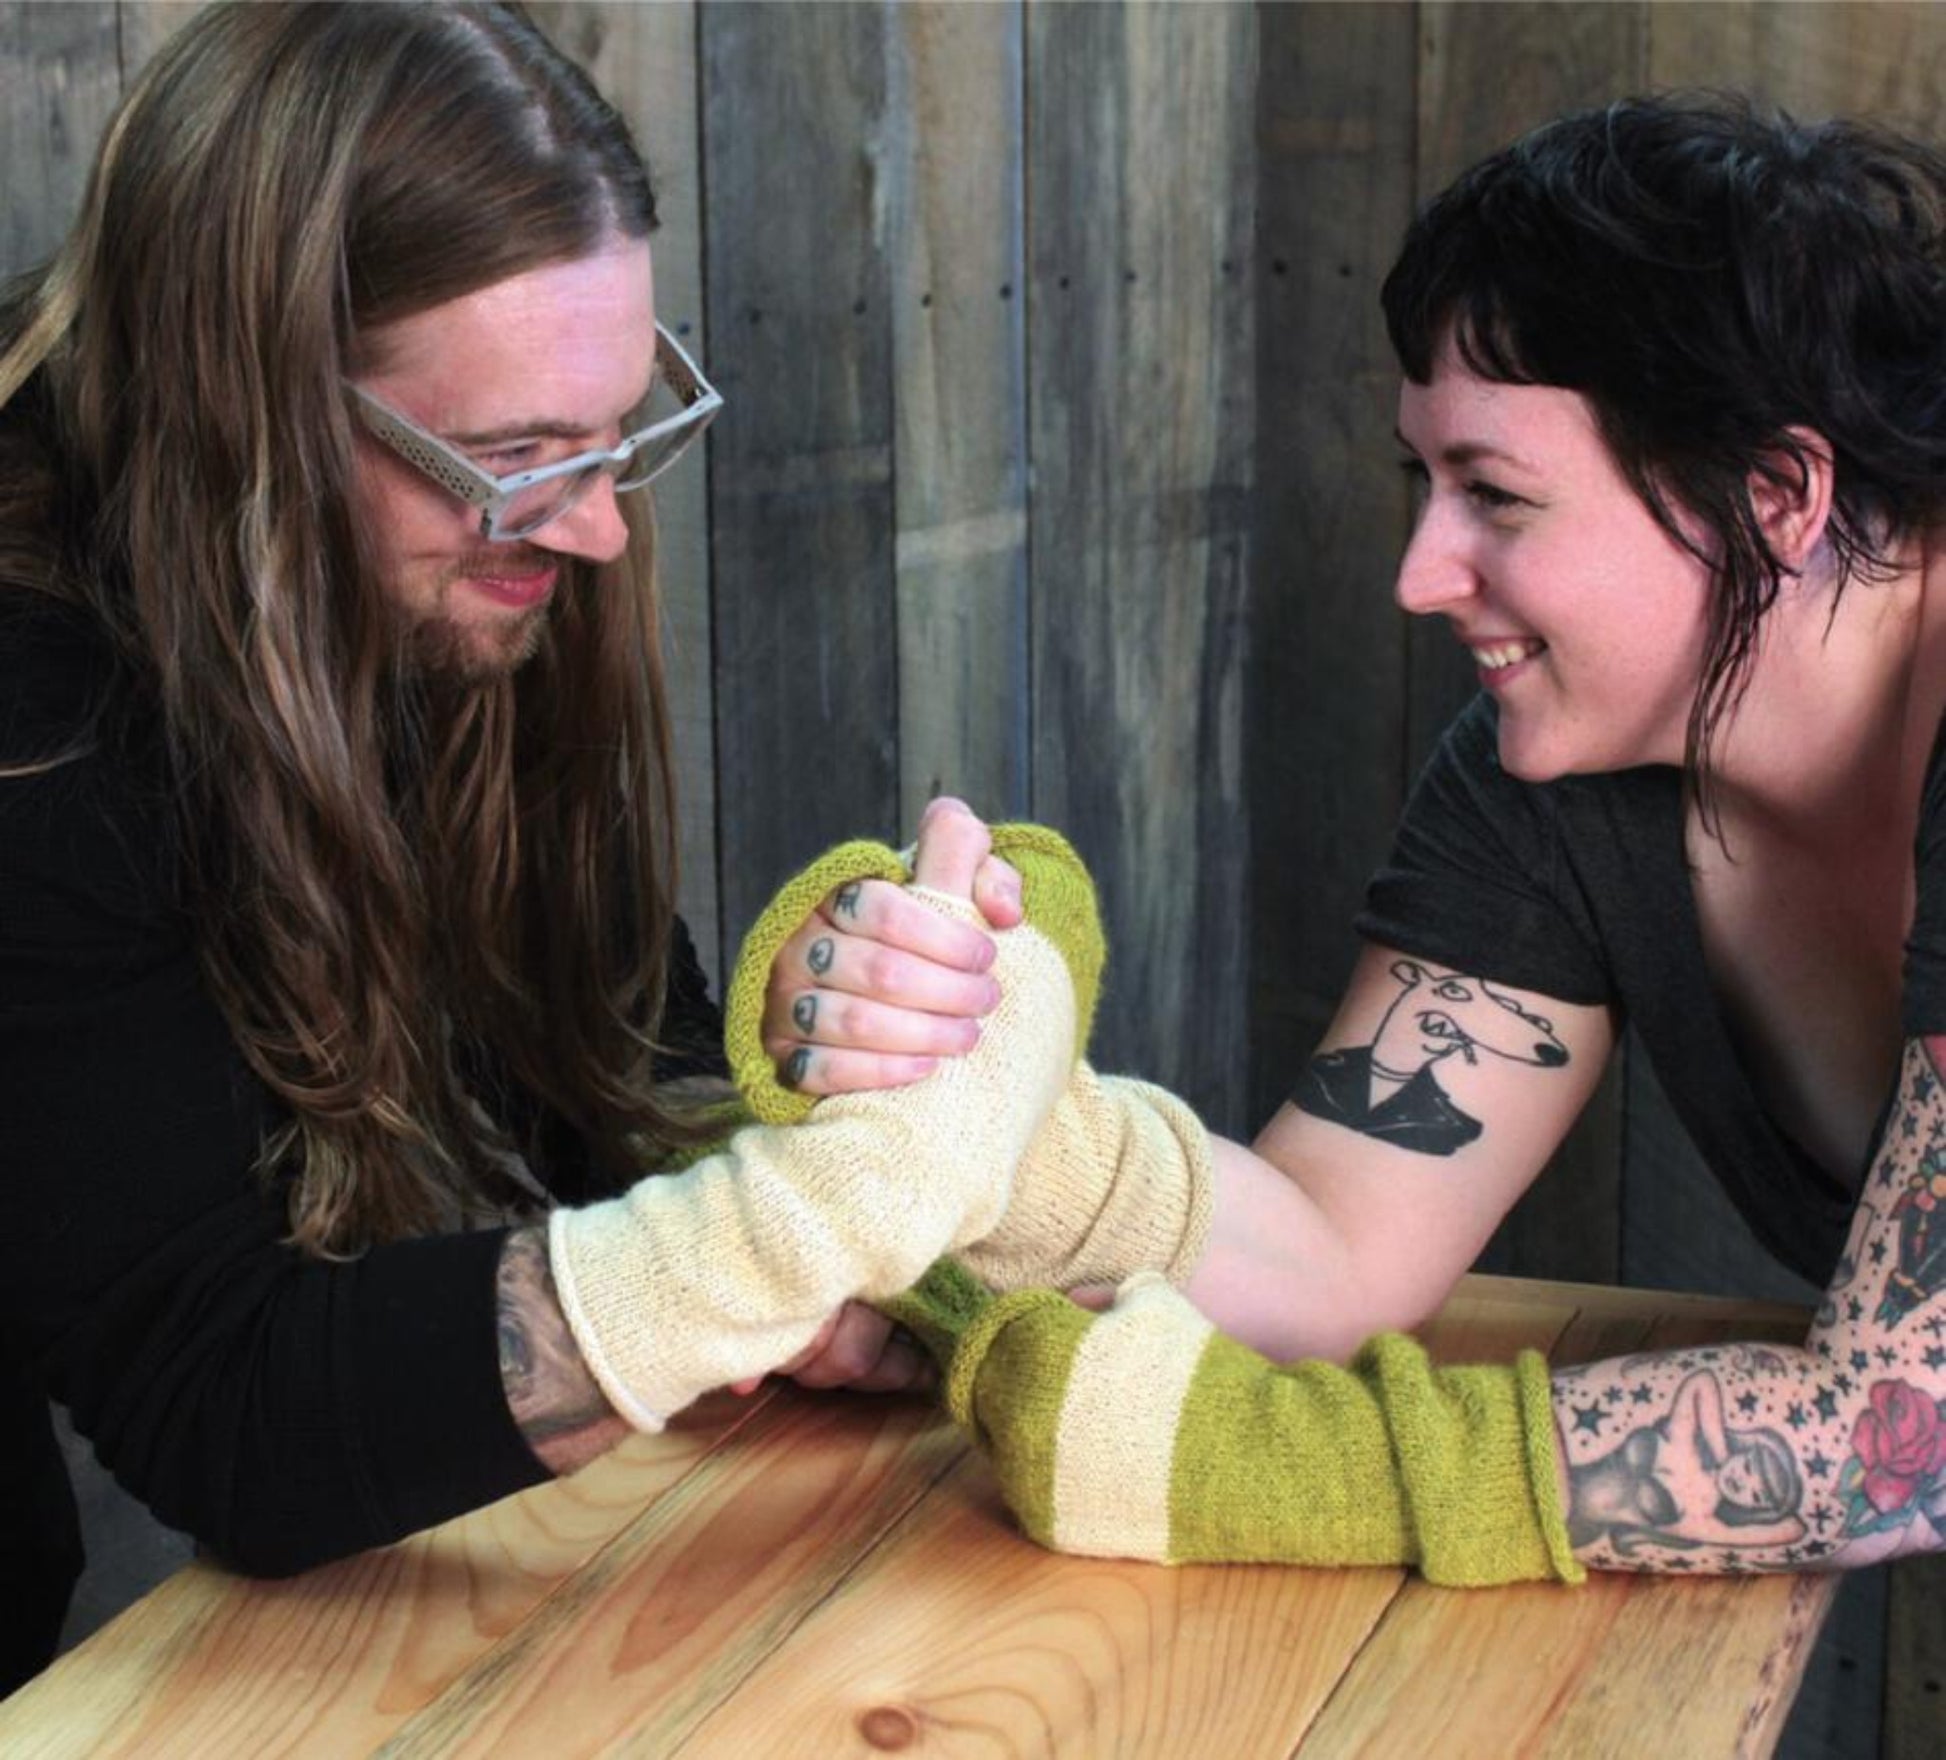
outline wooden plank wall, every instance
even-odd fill
[[[1471,683],[1438,626],[1404,624],[1388,597],[1409,514],[1389,445],[1394,377],[1373,297],[1406,216],[1460,165],[1550,112],[1646,86],[1741,84],[1808,114],[1853,110],[1925,131],[1946,120],[1946,18],[1926,4],[1578,4],[1211,6],[597,4],[556,0],[534,9],[627,112],[656,164],[666,224],[656,246],[662,315],[708,357],[730,400],[707,460],[657,490],[685,797],[686,909],[718,962],[786,869],[841,834],[907,829],[930,792],[956,789],[995,815],[1032,813],[1067,827],[1098,869],[1116,946],[1101,1054],[1180,1085],[1233,1131],[1267,1115],[1322,1027],[1354,951],[1348,923],[1418,762]],[[193,4],[0,2],[7,206],[0,270],[44,253],[76,200],[92,141],[126,79]],[[1682,1145],[1657,1124],[1654,1083],[1623,1070],[1496,1251],[1501,1267],[1554,1276],[1654,1275],[1660,1238],[1681,1236]]]
[[[683,795],[684,907],[717,969],[777,880],[838,836],[906,833],[931,792],[959,791],[994,816],[1033,814],[1067,828],[1098,871],[1115,950],[1097,1054],[1182,1088],[1222,1128],[1246,1133],[1274,1109],[1326,1022],[1355,950],[1349,923],[1418,763],[1472,684],[1439,627],[1405,625],[1388,594],[1410,515],[1389,439],[1396,385],[1375,296],[1408,214],[1465,163],[1557,111],[1653,86],[1740,86],[1806,115],[1852,112],[1946,136],[1946,8],[1917,4],[1561,0],[1557,3],[1063,6],[1052,4],[548,4],[534,10],[630,117],[657,170],[665,225],[656,245],[660,312],[704,357],[729,399],[708,453],[657,490]],[[1626,1047],[1586,1120],[1489,1251],[1497,1270],[1791,1295],[1703,1176],[1642,1060]],[[0,2],[1,272],[48,250],[77,198],[92,142],[125,80],[194,4]]]

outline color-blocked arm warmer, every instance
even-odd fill
[[[774,1368],[806,1344],[846,1298],[885,1298],[909,1286],[938,1255],[988,1233],[1004,1209],[1013,1168],[1071,1073],[1075,1040],[1074,980],[1064,956],[1037,927],[1027,925],[995,936],[1001,1001],[975,1049],[908,1088],[827,1100],[801,1126],[753,1126],[682,1172],[646,1177],[620,1199],[552,1214],[549,1258],[564,1312],[590,1369],[619,1413],[639,1428],[654,1429],[706,1390]],[[920,892],[936,908],[971,913],[971,906]]]
[[[1348,1368],[1312,1361],[1281,1368],[1216,1331],[1186,1300],[1153,1274],[1131,1280],[1108,1311],[1095,1316],[1051,1291],[1030,1291],[991,1300],[948,1263],[892,1309],[943,1361],[948,1406],[991,1459],[1007,1502],[1031,1538],[1059,1551],[1166,1562],[1280,1562],[1321,1566],[1412,1564],[1437,1584],[1479,1586],[1546,1577],[1582,1581],[1560,1505],[1555,1428],[1547,1369],[1537,1353],[1524,1352],[1513,1367],[1434,1368],[1416,1341],[1393,1333],[1372,1338]]]
[[[1083,1061],[1014,1175],[1013,1196],[996,1229],[962,1253],[966,1265],[995,1289],[1113,1283],[1146,1268],[1184,1282],[1201,1257],[1210,1227],[1213,1175],[1208,1135],[1190,1108],[1167,1090],[1134,1079],[1099,1075]],[[907,879],[902,861],[880,845],[852,844],[833,851],[787,884],[750,934],[733,978],[726,1010],[726,1038],[733,1074],[756,1116],[785,1123],[811,1115],[812,1101],[782,1087],[760,1040],[764,994],[777,952],[825,896],[850,879]],[[1078,1052],[1087,1042],[1105,956],[1092,882],[1077,854],[1056,832],[1034,825],[1003,825],[992,828],[993,850],[1021,873],[1026,922],[1044,928],[1068,955],[1077,980]]]

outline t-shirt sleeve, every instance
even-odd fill
[[[1596,1005],[1610,1001],[1612,987],[1591,920],[1565,855],[1550,790],[1509,777],[1498,764],[1496,716],[1490,699],[1482,696],[1452,723],[1413,788],[1388,859],[1374,877],[1354,926],[1362,938],[1461,972],[1577,1004]]]
[[[1915,844],[1916,899],[1913,920],[1905,949],[1902,1004],[1904,1031],[1909,1038],[1946,1032],[1946,728],[1943,724],[1931,756]]]
[[[0,1337],[37,1384],[65,1405],[113,1474],[160,1516],[244,1570],[283,1573],[394,1539],[545,1478],[508,1412],[498,1370],[494,1302],[499,1233],[449,1236],[382,1247],[350,1261],[319,1261],[287,1245],[284,1197],[253,1172],[261,1141],[280,1120],[208,995],[161,857],[163,813],[128,765],[96,750],[35,775],[0,778],[0,1182],[7,1221],[0,1233]],[[86,677],[64,678],[58,654],[37,650],[31,683],[15,694],[1,760],[60,747],[39,734],[64,720],[34,713]]]

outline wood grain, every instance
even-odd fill
[[[896,590],[901,834],[909,834],[928,798],[955,792],[991,818],[1023,816],[1028,804],[1024,202],[1021,11],[1015,6],[904,5],[888,14],[889,94],[881,158],[887,193],[895,390]]]
[[[918,1511],[697,1730],[682,1754],[1000,1754],[1281,1756],[1289,1752],[1399,1587],[1400,1573],[1376,1571],[1297,1573],[1266,1566],[1174,1570],[1045,1554],[1014,1531],[982,1462],[971,1458],[940,1484]]]
[[[808,1395],[784,1388],[747,1404],[720,1399],[665,1437],[633,1444],[574,1481],[547,1487],[399,1546],[282,1584],[247,1583],[200,1565],[188,1570],[0,1708],[0,1752],[32,1754],[547,1754],[953,1754],[1180,1755],[1767,1753],[1834,1580],[1811,1577],[1688,1582],[1604,1576],[1579,1592],[1539,1585],[1477,1593],[1436,1590],[1400,1571],[1152,1566],[1060,1557],[1025,1542],[1011,1525],[985,1465],[943,1420],[917,1403]],[[1595,1355],[1726,1337],[1801,1333],[1802,1309],[1469,1278],[1426,1335],[1442,1359],[1501,1359],[1525,1344]]]
[[[459,1680],[432,1707],[407,1722],[382,1751],[392,1757],[544,1751],[555,1759],[615,1752],[669,1754],[816,1607],[826,1600],[963,1450],[957,1434],[918,1402],[797,1398],[776,1401],[746,1427],[736,1448],[717,1453],[645,1513],[506,1641]]]
[[[1097,1062],[1166,1081],[1222,1129],[1241,1130],[1247,1074],[1242,893],[1248,864],[1242,720],[1252,415],[1250,253],[1255,17],[1245,7],[1043,7],[1028,10],[1028,132],[1031,379],[1034,813],[1065,828],[1096,871],[1113,954],[1095,1040]]]
[[[1490,1760],[1510,1754],[1589,1760],[1597,1756],[1763,1755],[1773,1747],[1837,1581],[1813,1576],[1679,1581],[1601,1572],[1580,1588],[1531,1583],[1481,1593],[1408,1580],[1299,1751],[1306,1757],[1422,1752]],[[1505,1361],[1517,1348],[1539,1348],[1559,1362],[1583,1362],[1635,1351],[1741,1338],[1802,1339],[1809,1312],[1785,1304],[1726,1304],[1706,1299],[1474,1276],[1423,1333],[1430,1351],[1441,1361]],[[1432,1652],[1440,1656],[1441,1692],[1418,1692],[1416,1675]]]
[[[1650,78],[1659,87],[1741,90],[1808,121],[1836,115],[1863,116],[1937,140],[1946,106],[1946,21],[1934,5],[1878,0],[1868,6],[1823,0],[1800,4],[1747,0],[1734,6],[1687,3],[1647,7]]]
[[[537,1608],[610,1540],[686,1478],[765,1404],[719,1397],[696,1408],[659,1436],[634,1438],[572,1479],[557,1481],[402,1542],[286,1581],[249,1581],[200,1563],[179,1574],[0,1706],[0,1752],[46,1756],[188,1757],[266,1752],[327,1757],[368,1752],[413,1711],[438,1699],[455,1679],[525,1624]]]
[[[119,98],[121,87],[116,8],[106,2],[51,6],[8,0],[0,6],[0,87],[8,96],[0,112],[0,185],[5,195],[5,225],[0,234],[0,275],[9,275],[35,266],[54,251],[78,209],[97,136]]]
[[[700,9],[707,305],[718,382],[727,400],[712,437],[710,499],[724,937],[732,946],[788,872],[847,836],[890,833],[898,817],[897,707],[890,272],[883,234],[885,189],[879,149],[886,103],[885,13],[876,7],[720,4]]]

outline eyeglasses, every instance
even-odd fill
[[[362,424],[381,442],[445,490],[480,510],[480,534],[493,542],[525,538],[569,510],[605,471],[619,492],[643,487],[674,463],[721,409],[723,400],[682,347],[658,323],[654,374],[649,396],[623,420],[625,437],[612,449],[593,449],[549,464],[499,477],[485,470],[466,455],[347,380]],[[658,387],[667,387],[681,407],[659,421],[651,415]]]

